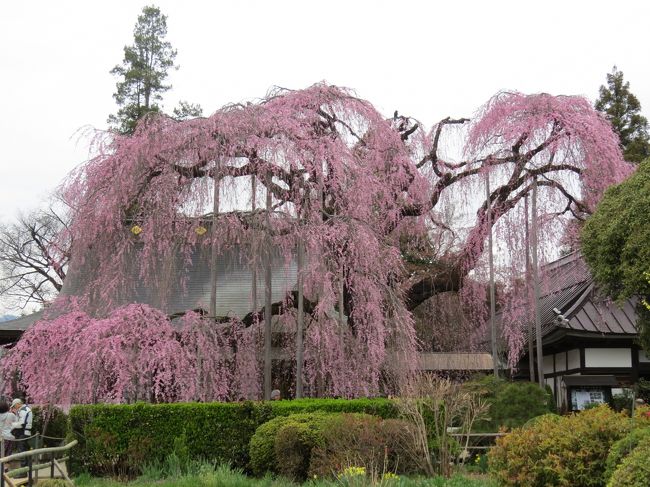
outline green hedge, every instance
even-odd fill
[[[397,417],[397,412],[393,403],[385,398],[348,400],[338,399],[308,399],[288,401],[229,403],[188,403],[158,404],[138,403],[131,405],[83,405],[73,407],[69,414],[70,436],[80,442],[71,452],[70,467],[74,473],[87,472],[103,475],[132,475],[138,473],[144,464],[155,461],[161,461],[174,450],[174,438],[185,434],[189,453],[192,458],[202,458],[222,463],[228,463],[237,468],[247,468],[249,461],[248,450],[249,442],[257,427],[275,417],[298,413],[315,412],[360,412],[387,418]]]

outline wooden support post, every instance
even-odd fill
[[[257,272],[256,261],[251,255],[252,265],[251,277],[252,281],[251,284],[252,306],[253,313],[257,313],[258,308],[257,291]],[[252,196],[251,207],[253,215],[253,218],[255,218],[256,205],[257,183],[256,176],[253,175],[251,182],[251,190]]]
[[[216,237],[218,230],[218,219],[220,199],[220,181],[217,172],[219,162],[216,160],[215,165],[213,201],[213,209],[211,235],[211,259],[210,263],[211,267],[211,288],[209,308],[210,317],[216,320],[217,278],[218,247],[216,244]]]
[[[533,182],[532,193],[531,218],[532,222],[531,230],[532,274],[534,289],[534,302],[536,342],[537,364],[538,384],[543,388],[545,384],[544,378],[543,365],[542,335],[541,326],[540,299],[540,293],[538,269],[538,234],[537,201],[537,184],[536,179]]]
[[[304,300],[303,279],[304,257],[304,243],[301,236],[299,236],[297,252],[297,291],[298,295],[297,302],[298,309],[297,310],[296,348],[296,386],[295,397],[298,399],[303,397],[303,340],[304,318]]]
[[[530,309],[531,300],[530,299],[530,287],[531,271],[530,254],[529,221],[528,194],[524,198],[525,224],[525,271],[526,297],[527,309]],[[534,336],[533,320],[530,320],[531,316],[527,313],[526,318],[528,339],[529,373],[530,381],[535,383],[535,356],[533,336]]]
[[[491,200],[489,176],[489,171],[486,171],[486,182],[485,186],[486,192],[486,206],[488,230],[488,254],[489,274],[490,318],[491,340],[491,345],[493,368],[493,373],[496,378],[499,375],[498,368],[498,353],[497,334],[495,314],[496,314],[495,291],[495,280],[494,269],[492,223]]]
[[[271,233],[271,220],[270,215],[272,207],[272,195],[271,190],[272,176],[268,175],[266,181],[267,190],[266,199],[266,213],[265,217],[266,225],[266,243],[267,241],[265,256],[265,311],[264,316],[265,320],[264,329],[264,396],[265,400],[271,400],[272,380],[272,359],[271,355],[272,341],[272,259],[273,253]]]

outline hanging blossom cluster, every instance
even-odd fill
[[[28,330],[2,363],[0,372],[7,386],[26,392],[33,402],[38,404],[55,403],[61,405],[104,402],[122,403],[139,401],[160,402],[197,400],[202,401],[251,399],[259,397],[256,358],[250,347],[253,331],[242,327],[236,320],[216,329],[195,313],[188,313],[180,326],[174,326],[165,314],[147,305],[131,304],[116,309],[104,318],[93,318],[82,311],[76,310],[49,320],[41,320]],[[238,361],[234,355],[237,348],[242,349]]]
[[[548,245],[567,220],[587,217],[607,186],[619,181],[630,172],[609,124],[582,98],[500,93],[487,103],[472,120],[446,118],[427,132],[416,120],[396,114],[389,120],[351,91],[322,83],[300,91],[276,90],[259,102],[226,106],[209,117],[181,122],[162,117],[145,120],[132,137],[113,136],[107,144],[99,144],[99,154],[70,176],[63,190],[75,216],[69,230],[74,242],[73,267],[93,269],[77,287],[88,304],[87,311],[100,322],[143,286],[159,297],[155,306],[165,309],[170,280],[186,284],[195,253],[215,248],[217,253],[235,249],[247,266],[262,276],[265,252],[278,248],[287,263],[294,261],[299,244],[307,257],[301,272],[306,300],[304,385],[309,394],[351,397],[385,392],[416,366],[417,344],[411,311],[437,292],[457,292],[465,299],[479,334],[485,327],[485,252],[490,220],[497,236],[499,279],[504,290],[516,290],[522,276],[523,206],[536,178],[540,193],[540,246]],[[251,319],[230,327],[228,317],[213,317],[211,325],[193,313],[186,314],[180,343],[189,370],[210,369],[188,389],[164,397],[193,397],[205,400],[259,395],[259,333],[245,331],[257,329],[262,303],[258,302]],[[445,141],[452,127],[469,127],[460,158],[445,157]],[[295,332],[295,294],[290,292],[278,309],[285,330]],[[72,327],[83,315],[68,314],[38,326],[50,329]],[[45,370],[55,357],[43,352],[46,342],[35,342],[27,353],[42,354],[37,370]],[[515,355],[521,347],[518,327],[503,328]],[[416,239],[434,259],[412,259],[409,253]],[[98,335],[88,335],[88,348],[99,349]],[[23,382],[34,391],[36,376],[23,377]],[[483,195],[488,177],[491,190],[489,201]],[[126,385],[114,386],[124,400]],[[158,390],[172,391],[163,379]],[[271,194],[271,209],[266,208],[266,194]],[[418,263],[405,270],[404,260]],[[466,218],[445,217],[454,214],[471,215]],[[156,383],[143,375],[141,383]],[[89,390],[80,400],[92,400]],[[213,200],[216,186],[220,205]],[[444,251],[432,247],[444,244]]]

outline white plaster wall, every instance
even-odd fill
[[[568,363],[569,361],[568,368],[571,369],[575,369],[580,368],[580,351],[579,349],[576,349],[568,351]]]
[[[553,364],[553,360],[554,356],[553,355],[543,356],[543,368],[544,374],[550,374],[554,372]]]
[[[638,352],[639,356],[639,362],[650,362],[650,358],[643,350],[639,350]]]
[[[558,372],[566,370],[566,352],[562,352],[562,353],[555,354],[555,364],[556,372]]]
[[[627,348],[585,348],[585,367],[631,367],[632,363],[631,349]]]

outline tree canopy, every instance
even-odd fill
[[[607,85],[600,86],[599,97],[595,104],[595,108],[604,113],[613,126],[615,131],[619,135],[625,158],[628,161],[637,163],[650,156],[650,135],[648,131],[648,121],[641,113],[641,105],[637,97],[630,91],[629,82],[624,81],[623,73],[614,66],[612,72],[607,75]]]
[[[637,171],[627,180],[609,189],[595,212],[587,221],[582,232],[582,250],[596,281],[602,285],[607,293],[617,300],[628,298],[638,294],[650,296],[650,287],[646,273],[650,272],[650,195],[650,158],[639,164]]]
[[[163,94],[172,87],[166,83],[170,70],[179,68],[174,63],[177,52],[167,40],[167,18],[156,6],[145,6],[137,20],[134,30],[134,44],[124,47],[124,58],[121,64],[114,67],[110,73],[120,77],[116,85],[117,90],[113,95],[119,107],[117,114],[110,115],[108,121],[114,129],[123,134],[133,134],[138,121],[145,117],[161,112],[160,102]],[[200,116],[202,111],[199,105],[182,102],[174,111],[174,115],[180,119]]]
[[[301,245],[308,257],[300,273],[305,296],[305,377],[308,394],[350,397],[388,391],[400,373],[414,369],[418,355],[411,310],[434,294],[452,290],[460,293],[479,332],[485,323],[484,250],[491,221],[503,244],[504,263],[499,271],[504,284],[522,276],[524,268],[524,200],[537,180],[543,241],[557,242],[569,218],[586,219],[608,186],[624,179],[630,172],[609,124],[584,98],[505,92],[495,95],[471,120],[446,118],[427,131],[416,120],[403,116],[383,117],[370,103],[349,90],[321,83],[302,90],[275,89],[259,102],[225,106],[208,118],[180,121],[161,115],[138,125],[132,136],[115,136],[99,155],[69,177],[65,190],[75,211],[71,231],[74,238],[73,261],[92,264],[94,272],[81,299],[101,304],[96,320],[111,313],[117,296],[135,283],[125,266],[135,266],[142,281],[152,287],[164,285],[170,271],[159,263],[177,260],[188,264],[195,249],[208,246],[217,252],[236,247],[252,268],[259,268],[261,248],[278,248],[289,261]],[[232,332],[229,394],[234,397],[244,390],[232,368],[242,359],[238,351],[250,350],[250,336]],[[276,310],[286,330],[296,330],[296,302],[290,294]],[[230,317],[206,316],[201,323],[218,323],[222,334],[228,327],[257,326],[256,318],[235,323]],[[514,323],[522,307],[515,291],[502,303],[507,323]],[[507,343],[516,355],[523,342],[521,329],[504,326]],[[461,153],[452,156],[453,138],[465,140]],[[268,208],[256,206],[261,196],[268,196]],[[492,188],[488,199],[484,197],[487,177]],[[243,375],[255,383],[255,368]],[[258,185],[255,193],[248,190],[254,180]]]

